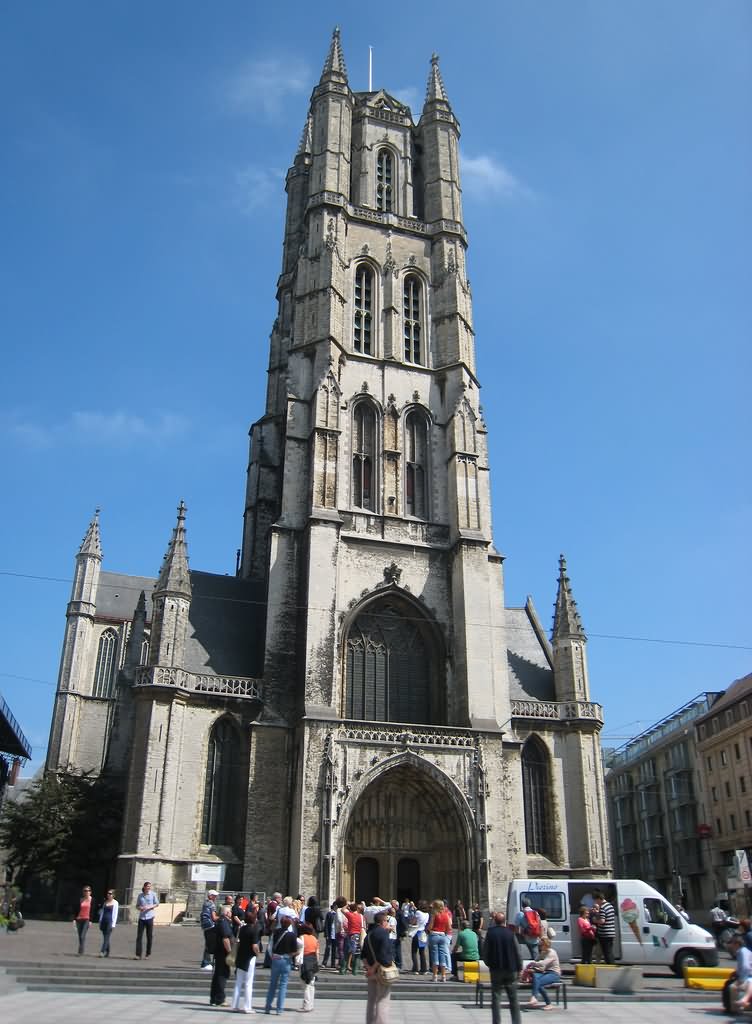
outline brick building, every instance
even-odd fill
[[[88,769],[120,778],[127,794],[119,884],[125,890],[149,876],[161,892],[190,888],[192,864],[215,864],[227,886],[334,895],[433,896],[500,902],[513,875],[597,875],[610,869],[600,745],[601,707],[590,700],[586,638],[561,558],[552,638],[548,640],[530,600],[522,609],[505,607],[502,558],[493,544],[486,426],[481,411],[460,186],[459,128],[434,56],[420,118],[386,91],[352,92],[338,35],[335,31],[287,182],[287,209],[277,315],[271,334],[266,409],[252,428],[241,558],[235,579],[189,570],[183,503],[158,578],[138,579],[103,571],[99,519],[96,515],[78,552],[49,748],[47,770]]]

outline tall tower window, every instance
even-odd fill
[[[421,320],[421,284],[419,278],[414,275],[408,275],[404,280],[403,295],[404,353],[405,361],[423,365],[424,361],[421,344],[422,329]]]
[[[428,431],[428,426],[425,416],[416,410],[408,414],[405,424],[405,508],[407,515],[423,519],[427,518]]]
[[[522,752],[522,771],[523,793],[527,853],[552,857],[552,830],[551,826],[552,806],[549,760],[548,753],[539,739],[532,737],[525,742]]]
[[[372,350],[373,294],[373,286],[374,276],[370,267],[363,262],[356,267],[354,298],[354,350],[363,354],[370,355]]]
[[[430,651],[414,615],[407,614],[394,602],[387,600],[371,606],[357,617],[350,630],[346,646],[346,680],[345,717],[353,719],[431,724],[430,686]]]
[[[353,434],[352,503],[354,507],[373,510],[375,506],[374,497],[374,482],[376,419],[375,411],[369,403],[362,401],[356,405],[353,415]]]
[[[202,828],[202,840],[203,844],[233,846],[238,835],[242,835],[242,822],[238,822],[238,810],[236,798],[236,788],[241,766],[241,742],[236,729],[227,718],[222,718],[215,725],[210,735],[207,762]]]
[[[377,179],[376,202],[377,209],[383,212],[392,212],[393,206],[393,157],[389,149],[381,149],[377,156]]]
[[[117,665],[118,635],[114,629],[106,629],[100,637],[94,678],[93,693],[94,697],[110,697],[113,693]]]

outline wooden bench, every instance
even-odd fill
[[[566,984],[562,978],[559,982],[549,984],[545,986],[546,990],[555,992],[556,998],[555,1002],[558,1008],[561,1000],[564,1010],[568,1009],[567,988]],[[479,978],[476,982],[475,1004],[482,1010],[484,1006],[484,995],[486,990],[490,988],[490,976],[488,981],[484,981]],[[517,988],[526,990],[530,987],[526,985],[521,985]]]

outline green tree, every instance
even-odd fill
[[[62,884],[86,879],[92,884],[103,883],[112,872],[117,854],[122,820],[123,801],[120,792],[106,781],[86,775],[64,774],[49,774],[33,783],[18,801],[5,801],[0,818],[0,845],[5,851],[11,881],[25,889],[34,880],[51,883],[58,894]]]

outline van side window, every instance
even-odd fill
[[[544,911],[549,921],[565,921],[564,898],[563,893],[555,892],[544,892],[536,891],[534,892],[525,892],[520,894],[521,898],[527,898],[534,909]]]
[[[644,898],[643,903],[646,922],[667,925],[672,928],[679,928],[681,925],[677,914],[671,910],[663,900],[656,898]]]

